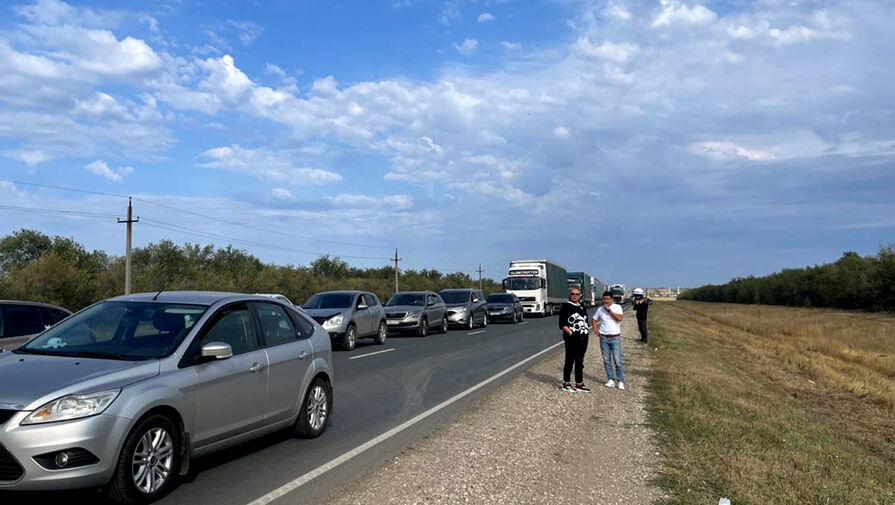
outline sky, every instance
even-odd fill
[[[306,265],[322,254],[338,255],[358,267],[387,265],[397,247],[403,268],[457,271],[501,279],[511,259],[547,258],[610,283],[634,286],[693,286],[837,260],[845,250],[871,255],[895,238],[895,1],[470,0],[294,1],[205,1],[183,0],[68,2],[0,2],[0,236],[25,227],[74,238],[90,248],[123,255],[126,197],[134,198],[134,245],[163,240],[239,247],[271,263]]]

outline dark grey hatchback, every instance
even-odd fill
[[[514,323],[522,321],[524,317],[524,313],[522,304],[518,297],[514,294],[506,293],[495,293],[487,296],[487,306],[488,314],[491,320],[496,321],[502,320]]]

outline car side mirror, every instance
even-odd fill
[[[203,361],[208,361],[226,359],[233,356],[232,348],[229,344],[221,342],[209,342],[202,346],[200,355]]]
[[[357,310],[364,310],[368,308],[368,305],[364,303],[362,303],[357,306]]]

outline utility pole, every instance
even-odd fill
[[[479,266],[477,270],[479,276],[479,280],[480,290],[483,290],[483,276],[482,278],[483,271],[482,266],[480,263]]]
[[[125,275],[125,289],[124,294],[131,294],[131,255],[132,233],[132,223],[139,222],[139,218],[134,219],[132,212],[132,204],[131,197],[128,198],[127,217],[125,220],[119,218],[117,223],[126,223],[126,242]]]
[[[395,264],[395,293],[399,292],[399,274],[398,263],[401,259],[398,255],[398,250],[396,247],[395,254],[393,260]]]

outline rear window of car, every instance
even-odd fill
[[[46,329],[41,313],[41,307],[22,305],[6,305],[2,307],[3,329],[3,337],[13,337],[34,334],[42,332]]]

